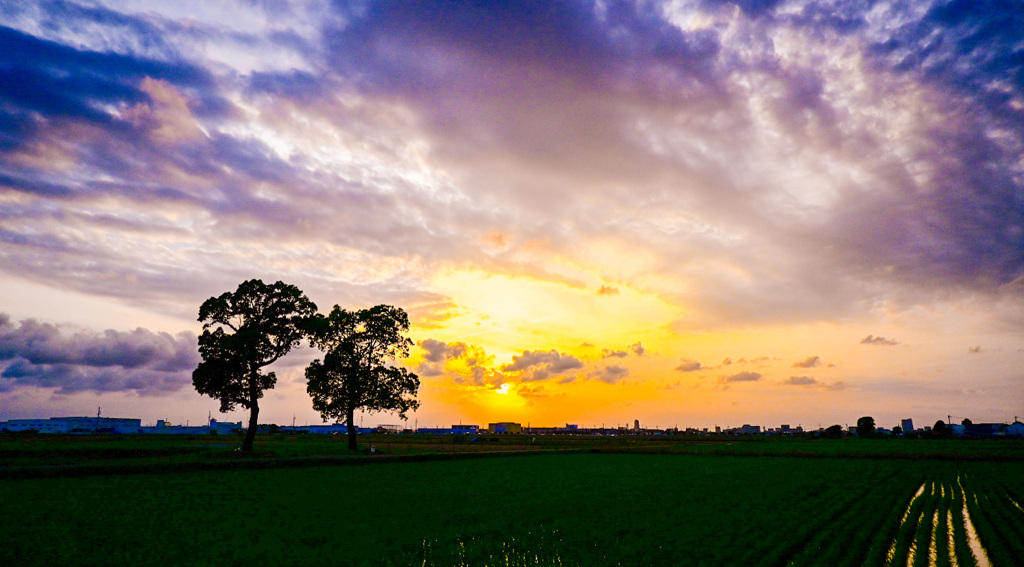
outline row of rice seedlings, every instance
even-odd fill
[[[843,507],[842,511],[825,520],[818,528],[809,542],[788,562],[788,566],[827,565],[837,567],[845,565],[859,565],[862,558],[861,554],[866,551],[872,534],[870,529],[851,530],[850,526],[860,525],[865,526],[870,525],[871,519],[884,515],[891,507],[891,500],[879,494],[879,487],[867,485],[861,493],[853,495],[853,501],[851,505]]]
[[[952,534],[953,556],[958,567],[977,567],[978,563],[970,545],[970,537],[967,533],[967,522],[964,514],[965,506],[964,494],[958,476],[950,487],[952,491],[952,499],[949,511]]]
[[[1007,489],[1007,496],[1016,509],[1020,511],[1024,515],[1024,498],[1017,491]]]
[[[862,565],[870,555],[873,547],[883,549],[881,543],[890,537],[879,537],[879,532],[895,533],[898,528],[903,507],[894,508],[892,503],[900,500],[900,494],[906,494],[906,489],[919,484],[920,479],[907,477],[906,471],[893,471],[874,482],[866,482],[864,493],[857,497],[857,504],[849,508],[848,513],[822,530],[814,541],[806,547],[802,555],[793,564],[816,564],[834,567],[849,567]],[[861,529],[850,529],[850,526],[861,526]],[[878,519],[884,519],[879,526]]]
[[[833,484],[818,490],[809,490],[791,500],[791,506],[787,509],[784,517],[776,517],[777,523],[782,529],[768,537],[758,534],[753,534],[743,539],[755,543],[741,557],[731,558],[728,562],[734,564],[782,565],[794,553],[803,547],[819,527],[855,499],[857,495],[846,486],[837,486]],[[763,526],[751,526],[757,530],[763,530]],[[810,523],[809,518],[821,519]]]
[[[867,551],[863,556],[863,566],[868,567],[880,567],[888,564],[897,544],[899,535],[910,517],[917,503],[925,482],[923,474],[911,479],[914,484],[920,487],[897,507],[890,506],[889,512],[883,516],[885,520],[876,528]],[[902,490],[902,485],[892,484]],[[871,524],[864,523],[865,529]]]
[[[885,514],[884,510],[889,509],[891,500],[886,495],[894,496],[899,493],[901,484],[896,473],[885,467],[880,467],[859,478],[857,483],[848,482],[840,484],[829,482],[816,492],[817,499],[805,501],[804,512],[790,515],[791,521],[782,531],[789,536],[782,542],[778,537],[770,538],[771,547],[765,550],[752,550],[736,564],[785,565],[838,565],[840,561],[850,560],[852,550],[866,550],[871,533],[868,529],[851,532],[850,525],[869,525],[872,518]],[[858,540],[856,544],[851,543],[851,537]]]
[[[884,543],[895,537],[903,517],[904,506],[893,506],[894,502],[902,502],[908,490],[904,489],[897,491],[895,485],[885,498],[872,499],[873,508],[865,511],[863,516],[852,524],[861,526],[860,530],[852,530],[842,547],[837,546],[836,551],[841,551],[845,554],[830,564],[845,567],[858,567],[865,564],[871,563],[872,549],[876,549],[882,553],[875,552],[874,557],[878,558],[874,564],[879,565],[888,550]],[[874,523],[879,519],[885,518],[882,522]]]
[[[1024,542],[1021,537],[1021,515],[1011,504],[994,479],[984,483],[977,483],[972,480],[971,484],[976,486],[975,498],[968,501],[968,507],[978,529],[980,539],[991,559],[999,565],[1011,565],[1024,556]],[[974,508],[970,508],[973,500]]]
[[[964,500],[963,512],[966,535],[974,557],[980,567],[987,567],[991,565],[990,561],[989,542],[982,540],[980,533],[987,529],[987,520],[981,515],[978,503],[977,493],[973,489],[968,475],[963,474],[958,477],[958,481]]]
[[[952,534],[949,519],[949,509],[953,500],[952,493],[952,482],[945,473],[940,480],[940,490],[938,506],[934,518],[934,524],[933,535],[929,552],[930,558],[934,567],[951,567],[950,543]]]
[[[909,551],[913,543],[917,530],[917,526],[922,516],[926,498],[925,493],[930,483],[924,482],[915,493],[901,520],[897,533],[889,548],[884,561],[885,566],[903,566],[908,564]]]
[[[887,565],[922,567],[947,567],[955,564],[964,567],[978,566],[978,561],[969,544],[971,526],[968,517],[964,515],[963,489],[946,474],[940,474],[937,478],[924,484],[916,496],[918,507],[910,506],[902,521],[899,537],[894,540],[888,556]],[[913,528],[913,538],[909,537]]]
[[[1024,514],[1024,495],[1019,490],[1002,484],[1002,490],[1005,496],[1013,507],[1017,509],[1022,514]],[[1020,518],[1018,521],[1024,520],[1024,518]]]
[[[930,547],[933,537],[934,518],[938,507],[940,483],[933,480],[922,495],[923,503],[913,539],[908,550],[908,557],[907,564],[916,567],[929,567],[930,559],[929,555]]]
[[[959,486],[957,472],[947,469],[940,476],[940,488],[938,504],[934,518],[934,533],[929,550],[930,563],[938,567],[950,567],[954,565],[966,567],[975,567],[976,562],[967,538],[963,513],[963,498]]]
[[[424,567],[466,567],[475,566],[500,567],[521,567],[541,565],[573,566],[582,564],[576,557],[566,557],[561,534],[558,530],[549,530],[541,527],[528,530],[525,534],[520,532],[495,536],[486,535],[479,537],[458,537],[453,540],[423,539],[421,547],[417,551],[402,558],[396,558],[395,566],[415,563]]]

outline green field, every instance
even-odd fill
[[[313,466],[120,474],[117,467],[131,449],[157,452],[144,457],[182,465],[228,448],[211,446],[175,456],[174,445],[198,440],[81,439],[34,439],[39,445],[6,455],[8,460],[50,465],[74,448],[42,456],[40,447],[78,444],[81,458],[107,462],[110,474],[0,479],[0,565],[167,565],[553,565],[974,565],[1015,565],[1024,554],[1024,469],[1019,444],[904,446],[901,452],[881,451],[886,458],[855,458],[872,452],[836,457],[863,445],[802,442],[709,445],[605,443],[598,452],[412,462],[363,458],[363,466]],[[322,453],[330,440],[277,440],[257,440],[257,448],[283,459]],[[496,443],[507,450],[531,446],[527,439]],[[436,440],[418,447],[420,453],[445,450]],[[394,444],[392,451],[414,455],[416,447]],[[552,442],[540,448],[580,448]],[[13,450],[6,439],[0,449]]]
[[[474,436],[382,435],[360,435],[360,452],[350,453],[343,436],[304,435],[267,435],[257,437],[254,456],[243,456],[248,462],[254,459],[275,462],[322,458],[339,459],[376,457],[557,450],[747,456],[865,457],[950,460],[1024,461],[1024,441],[870,439],[813,440],[804,438],[632,436],[605,437],[597,436],[540,436],[518,435],[484,436]],[[66,467],[136,465],[179,467],[185,465],[238,462],[241,457],[237,452],[242,440],[240,435],[165,436],[151,435],[0,435],[0,478],[17,468],[30,468],[34,474],[47,467]]]

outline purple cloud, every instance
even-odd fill
[[[746,371],[720,378],[720,382],[724,383],[741,382],[748,382],[759,381],[764,377],[761,373]]]
[[[815,378],[806,376],[792,376],[783,381],[783,384],[787,385],[798,386],[810,386],[818,384],[818,382]]]
[[[157,333],[141,328],[126,332],[107,330],[102,333],[79,331],[68,334],[58,326],[29,319],[15,325],[6,314],[0,314],[0,364],[6,363],[0,375],[0,389],[9,390],[20,387],[56,388],[58,393],[64,394],[82,391],[135,391],[141,394],[159,394],[178,390],[191,384],[191,372],[199,362],[196,336],[190,333],[177,334]]]
[[[691,372],[703,369],[703,367],[701,363],[697,361],[683,358],[685,359],[681,359],[681,363],[674,369],[681,372]]]
[[[821,366],[822,362],[819,356],[811,356],[806,359],[802,361],[795,362],[792,366],[795,368],[813,368]]]
[[[561,375],[572,370],[583,368],[583,363],[579,359],[570,355],[564,354],[553,349],[549,351],[525,351],[520,355],[513,355],[513,362],[506,364],[501,367],[502,372],[521,372],[525,381],[543,380],[555,376]],[[525,374],[532,369],[532,374]]]
[[[609,365],[602,368],[597,369],[589,374],[590,378],[599,380],[611,384],[617,383],[629,375],[629,370],[624,367],[616,365]]]
[[[880,336],[876,337],[872,335],[869,335],[860,341],[860,344],[884,346],[894,346],[899,344],[899,342],[893,339],[886,338]]]

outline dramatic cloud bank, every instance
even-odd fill
[[[420,286],[439,262],[462,259],[512,268],[513,264],[559,279],[546,262],[523,257],[523,243],[541,238],[553,256],[585,254],[587,242],[623,243],[643,254],[658,251],[651,266],[683,285],[656,289],[700,310],[681,324],[703,325],[745,317],[746,321],[828,316],[893,285],[897,299],[914,290],[961,288],[994,293],[1023,275],[1024,209],[1020,201],[1024,115],[1017,31],[1024,14],[979,3],[890,4],[774,2],[756,8],[746,3],[528,2],[510,10],[493,4],[372,2],[358,8],[337,4],[195,7],[186,24],[178,10],[157,5],[138,11],[47,1],[5,7],[0,35],[3,50],[0,237],[6,274],[99,294],[114,292],[141,301],[193,299],[197,289],[220,289],[261,258],[354,300],[364,293],[351,284],[376,283],[394,298],[431,300]],[[596,269],[634,286],[632,275],[599,262]],[[600,285],[599,295],[618,295],[622,286]]]
[[[645,385],[672,378],[704,392],[702,360],[738,360],[749,353],[770,357],[717,383],[753,393],[790,368],[822,369],[820,382],[775,390],[808,397],[823,383],[857,386],[896,375],[943,382],[921,407],[944,408],[974,375],[991,375],[990,392],[1019,380],[1012,341],[1024,318],[1024,73],[1021,39],[1024,13],[1013,0],[915,2],[528,0],[513,3],[376,1],[196,2],[38,0],[0,6],[0,286],[12,290],[8,312],[23,304],[44,311],[53,295],[81,300],[102,316],[105,305],[123,306],[191,329],[199,303],[252,277],[295,283],[319,303],[359,307],[389,302],[409,310],[420,349],[413,367],[428,383],[479,389],[538,381],[524,396],[634,387],[639,400],[657,397]],[[111,335],[48,334],[51,351],[27,342],[4,348],[2,387],[90,391],[170,392],[187,383],[189,337],[141,331]],[[47,324],[3,322],[11,341]],[[952,349],[942,331],[960,325],[974,334]],[[984,356],[932,361],[982,343]],[[63,321],[56,309],[17,316]],[[991,374],[971,365],[983,360],[1000,366]],[[658,411],[689,402],[679,396]],[[586,402],[617,405],[610,397]]]
[[[157,333],[141,328],[128,332],[108,330],[101,334],[79,331],[70,334],[54,325],[24,319],[16,326],[6,314],[0,314],[0,364],[4,367],[0,375],[0,392],[20,387],[54,388],[58,394],[69,394],[82,391],[111,392],[133,391],[140,394],[158,394],[172,392],[191,385],[191,372],[199,361],[196,336],[188,333],[173,336],[166,333]]]

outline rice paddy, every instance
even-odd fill
[[[124,564],[253,565],[388,565],[447,566],[575,565],[956,566],[1017,565],[1024,554],[1024,467],[1017,444],[1004,444],[999,459],[973,458],[867,458],[789,455],[794,444],[772,453],[769,445],[724,454],[677,454],[660,445],[655,452],[583,452],[511,457],[413,461],[365,460],[358,466],[313,466],[206,470],[168,466],[168,472],[137,471],[120,475],[121,450],[107,452],[115,463],[108,472],[41,478],[20,476],[0,480],[0,565]],[[193,461],[170,460],[169,464],[188,465]]]

